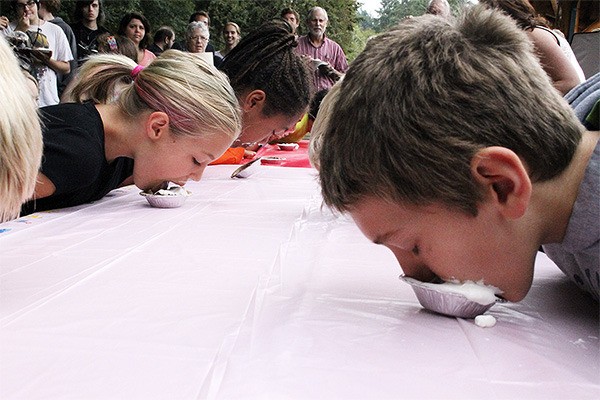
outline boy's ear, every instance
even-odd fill
[[[248,93],[244,98],[242,106],[243,111],[246,112],[250,111],[253,108],[258,107],[261,111],[264,106],[266,99],[266,95],[264,91],[256,89]]]
[[[503,147],[488,147],[479,150],[471,160],[471,172],[474,178],[484,190],[486,198],[491,197],[496,203],[502,214],[511,219],[519,218],[524,214],[529,204],[532,192],[532,185],[525,166],[517,155],[512,151]]]
[[[163,112],[156,111],[151,113],[148,118],[146,124],[146,133],[150,139],[155,140],[159,139],[167,134],[169,130],[169,118],[167,114]]]

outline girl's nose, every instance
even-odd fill
[[[207,166],[203,166],[189,175],[189,179],[193,180],[194,181],[199,181],[201,178],[206,167]]]

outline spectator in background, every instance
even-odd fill
[[[105,81],[89,78],[97,73],[101,74],[106,72],[105,65],[98,67],[103,64],[94,62],[89,64],[86,63],[79,68],[75,76],[67,87],[61,99],[61,103],[83,102],[91,100],[95,103],[109,103],[115,101],[126,86],[130,85],[132,81],[130,76],[123,76],[119,79]],[[119,35],[111,35],[107,33],[98,36],[98,54],[120,54],[125,56],[137,64],[137,47],[129,38]]]
[[[135,43],[138,52],[137,61],[138,65],[147,66],[156,57],[152,52],[147,49],[150,39],[151,26],[149,22],[145,16],[136,12],[127,13],[121,20],[118,29],[118,34],[127,37]]]
[[[297,12],[293,9],[289,7],[285,7],[282,11],[281,10],[280,17],[288,22],[292,28],[293,33],[297,35],[297,29],[300,23],[300,20],[298,12]]]
[[[531,41],[542,66],[553,82],[555,88],[564,95],[577,85],[585,80],[585,76],[570,47],[569,43],[565,40],[561,42],[560,37],[549,28],[544,18],[538,15],[528,0],[479,0],[488,7],[498,9],[510,16],[527,35]]]
[[[102,26],[105,16],[102,3],[102,0],[76,0],[73,18],[75,22],[71,27],[77,40],[77,63],[79,67],[90,55],[97,53],[97,37],[104,33],[110,33],[106,28]]]
[[[125,36],[117,35],[112,35],[105,33],[97,37],[98,43],[98,54],[121,54],[126,56],[136,62],[138,54],[137,47],[134,42]]]
[[[57,78],[58,92],[59,97],[61,96],[68,83],[71,79],[73,74],[77,67],[77,41],[71,27],[60,17],[56,17],[55,14],[60,10],[61,4],[61,0],[41,0],[38,12],[39,17],[45,21],[58,25],[62,29],[66,36],[74,59],[69,62],[70,66],[70,72],[67,74],[58,74]]]
[[[307,18],[308,34],[298,38],[298,46],[296,50],[299,54],[307,56],[311,61],[314,71],[313,75],[315,88],[318,91],[322,89],[330,88],[348,68],[347,59],[340,45],[326,37],[325,33],[328,23],[328,16],[326,11],[320,7],[313,7],[309,12]]]
[[[232,22],[228,22],[224,25],[222,33],[224,38],[225,46],[223,50],[215,52],[215,56],[223,58],[238,44],[241,38],[241,32],[239,27],[237,23]]]
[[[107,80],[97,79],[90,79],[90,76],[107,74],[107,66],[103,62],[93,62],[83,64],[78,70],[74,78],[67,87],[61,99],[61,103],[81,103],[90,100],[97,104],[105,104],[113,102],[117,99],[123,90],[132,83],[131,76],[123,75],[118,79]],[[137,64],[137,47],[131,40],[126,37],[118,35],[103,34],[98,37],[98,50],[99,54],[119,54],[124,55]],[[95,58],[91,56],[91,61]]]
[[[447,19],[451,17],[451,9],[449,4],[447,0],[430,0],[427,7],[426,12],[428,14],[437,15],[443,18]]]
[[[207,11],[205,11],[201,10],[192,14],[189,19],[189,22],[195,22],[193,21],[201,22],[205,23],[210,32],[211,21],[210,23],[210,17]],[[215,52],[215,49],[212,43],[209,42],[206,46],[205,52]]]
[[[69,63],[73,58],[66,36],[62,29],[56,25],[45,21],[38,17],[39,1],[29,0],[10,0],[17,19],[9,24],[8,30],[25,32],[31,38],[31,46],[38,49],[32,55],[35,61],[35,71],[40,87],[39,107],[41,107],[60,103],[57,88],[57,74],[67,74],[71,71]],[[47,49],[49,51],[43,51],[39,48]]]
[[[207,11],[197,11],[190,15],[188,23],[195,22],[204,22],[210,31],[210,17]],[[175,43],[172,47],[173,49],[185,51],[186,47],[187,47],[185,38],[184,40]],[[214,46],[209,42],[206,46],[206,52],[215,52]]]
[[[175,41],[175,33],[172,27],[166,26],[161,26],[155,33],[153,39],[153,43],[147,49],[158,56],[164,51],[170,49],[173,45]]]
[[[195,21],[188,24],[185,35],[186,46],[183,51],[199,54],[205,54],[209,57],[204,60],[214,65],[217,66],[221,65],[222,58],[213,53],[207,52],[206,47],[210,37],[209,30],[205,23],[200,21]]]
[[[42,157],[43,144],[40,123],[37,113],[37,104],[32,101],[30,93],[27,88],[26,78],[29,74],[23,73],[12,50],[0,34],[0,184],[0,223],[18,217],[22,202],[30,198],[34,191],[37,175]]]

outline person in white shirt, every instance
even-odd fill
[[[16,19],[10,23],[6,30],[8,34],[15,31],[20,31],[28,33],[32,41],[32,47],[46,47],[51,52],[31,52],[37,64],[47,68],[42,68],[43,72],[38,74],[40,93],[38,105],[42,107],[59,103],[57,84],[57,73],[67,74],[71,71],[69,61],[74,59],[66,36],[62,29],[56,25],[39,18],[38,14],[39,0],[11,0],[12,5],[15,11]]]

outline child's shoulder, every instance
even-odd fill
[[[599,130],[600,128],[599,116],[600,100],[600,72],[574,88],[566,94],[564,98],[570,104],[579,120],[590,130]]]

